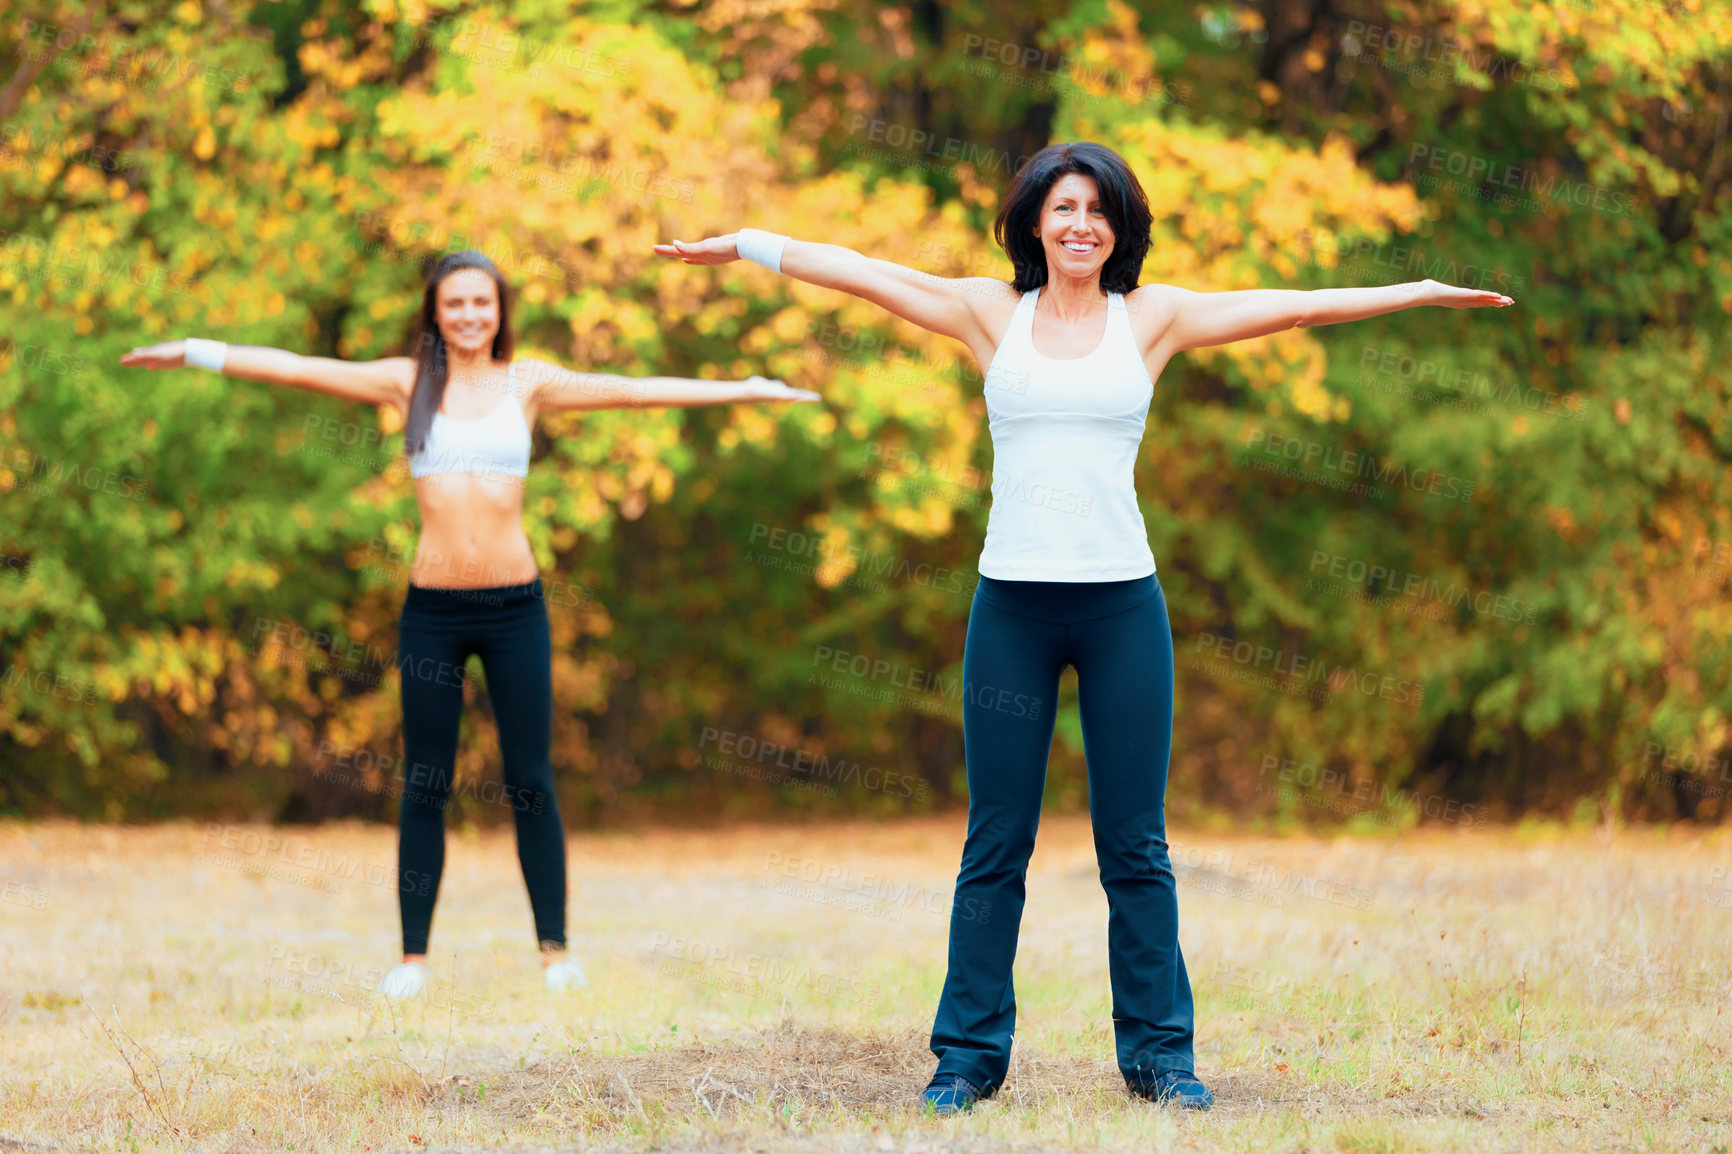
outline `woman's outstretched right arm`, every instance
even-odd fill
[[[390,357],[375,361],[355,362],[316,356],[308,356],[270,347],[226,345],[221,371],[223,375],[315,391],[351,400],[378,405],[392,404],[405,409],[413,386],[414,364],[412,357]],[[119,358],[122,366],[152,369],[179,368],[187,365],[185,339],[136,348]]]
[[[924,273],[887,261],[871,258],[845,247],[788,238],[780,251],[780,272],[809,283],[849,293],[869,301],[922,328],[964,342],[984,365],[989,363],[1019,298],[1009,284],[986,277],[946,278]],[[654,252],[695,264],[720,264],[739,259],[738,232],[691,243],[677,241],[655,246]]]

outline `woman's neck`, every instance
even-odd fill
[[[1071,323],[1089,318],[1105,303],[1106,298],[1098,274],[1084,278],[1049,274],[1049,283],[1042,288],[1040,300],[1049,307],[1053,316],[1062,321]]]
[[[456,349],[447,346],[447,385],[467,388],[478,385],[497,374],[498,370],[493,360],[490,347],[473,350]]]

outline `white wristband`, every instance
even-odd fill
[[[187,338],[185,341],[184,362],[186,366],[203,368],[219,373],[223,372],[228,344],[224,342],[199,338]]]
[[[741,258],[755,262],[777,273],[781,273],[781,256],[788,237],[751,228],[738,230],[736,241],[737,252]]]

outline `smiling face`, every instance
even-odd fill
[[[1048,190],[1034,233],[1042,242],[1050,279],[1062,276],[1084,279],[1098,277],[1100,270],[1113,250],[1115,237],[1101,204],[1097,183],[1092,177],[1077,173],[1067,173],[1056,180]]]
[[[452,353],[479,354],[488,352],[500,327],[498,291],[492,277],[480,269],[468,268],[455,271],[443,278],[437,289],[435,318],[440,332]]]

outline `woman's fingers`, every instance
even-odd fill
[[[762,398],[766,399],[800,401],[822,401],[822,395],[811,390],[797,389],[787,385],[785,381],[768,379],[759,376],[750,377],[747,383],[755,387]]]
[[[1488,290],[1474,290],[1463,288],[1454,288],[1455,295],[1445,298],[1441,303],[1448,307],[1462,308],[1485,307],[1504,307],[1514,304],[1513,298]]]
[[[169,358],[164,353],[161,346],[134,347],[122,356],[119,363],[123,366],[132,367],[157,368],[169,363]]]
[[[690,264],[715,264],[727,262],[737,258],[730,252],[724,250],[721,238],[709,238],[698,242],[686,242],[675,239],[670,243],[653,245],[653,251],[659,255],[677,257]]]

